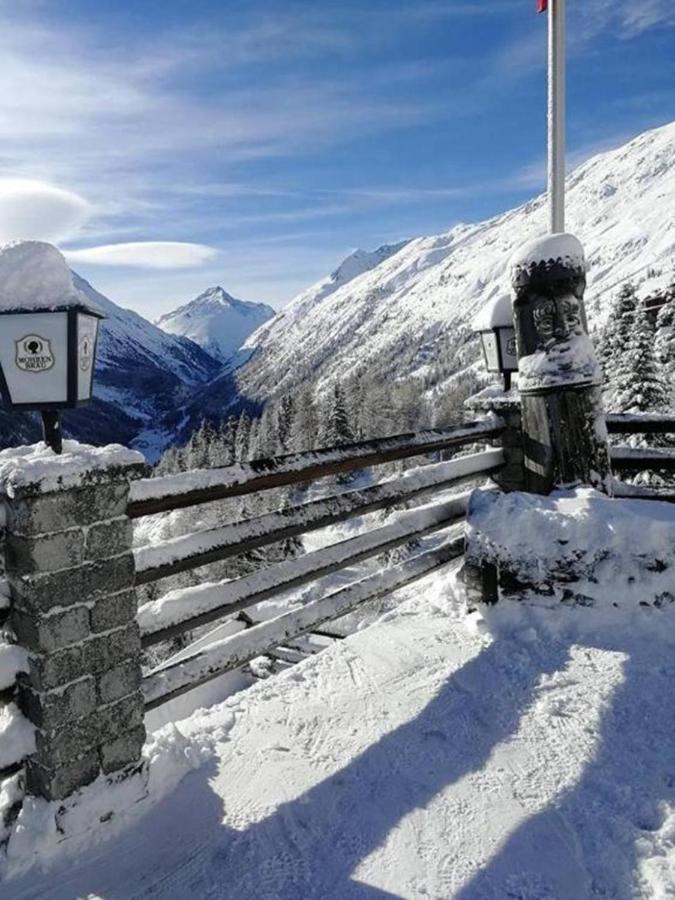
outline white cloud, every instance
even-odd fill
[[[122,267],[130,267],[146,269],[181,269],[198,267],[218,256],[219,251],[215,248],[202,244],[183,242],[157,241],[112,244],[82,249],[64,250],[64,254],[70,263]]]
[[[20,178],[0,178],[0,243],[16,240],[40,240],[57,243],[73,236],[90,216],[93,210],[89,203],[80,195],[45,182]]]

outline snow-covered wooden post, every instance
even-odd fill
[[[610,462],[601,393],[601,371],[588,333],[583,299],[586,281],[584,251],[579,241],[570,234],[554,234],[528,243],[512,258],[512,283],[515,294],[513,305],[519,361],[519,376],[526,489],[538,493],[549,493],[555,486],[582,483],[607,491],[609,486]]]
[[[27,760],[26,785],[29,792],[52,800],[65,798],[103,773],[118,772],[139,761],[144,738],[140,635],[136,620],[135,573],[131,544],[131,524],[125,513],[130,479],[146,472],[142,455],[118,446],[97,449],[66,440],[61,457],[42,444],[0,452],[0,486],[6,521],[6,571],[11,597],[10,623],[19,644],[29,651],[29,672],[19,678],[19,701],[22,711],[36,727],[36,752]]]

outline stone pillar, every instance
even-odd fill
[[[6,509],[6,572],[11,594],[10,624],[20,645],[29,651],[29,672],[19,678],[19,707],[36,727],[36,753],[27,760],[26,785],[28,792],[52,800],[63,799],[102,773],[118,772],[138,762],[145,736],[143,698],[141,692],[141,647],[136,615],[135,578],[131,523],[125,514],[130,480],[146,471],[142,456],[118,446],[97,449],[67,441],[63,455],[57,457],[43,445],[0,452],[0,484]]]
[[[601,373],[588,332],[583,300],[586,268],[583,249],[578,239],[566,234],[555,234],[529,243],[512,259],[512,282],[515,293],[513,306],[519,361],[519,387],[521,402],[526,490],[546,494],[557,486],[586,483],[604,491],[609,491],[610,462],[601,393]]]

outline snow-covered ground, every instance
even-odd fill
[[[133,787],[109,789],[102,806],[100,784],[85,790],[77,807],[60,813],[63,841],[41,802],[26,806],[11,844],[1,895],[4,900],[35,898],[277,898],[424,897],[469,900],[583,900],[587,898],[667,898],[675,891],[675,705],[675,610],[641,608],[637,586],[633,608],[540,607],[505,600],[482,616],[467,614],[451,573],[447,569],[407,589],[401,605],[378,622],[295,667],[155,735],[147,750],[150,766],[149,797],[130,804]],[[103,825],[97,821],[113,802],[117,790],[119,811]]]

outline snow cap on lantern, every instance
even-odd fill
[[[511,373],[518,370],[518,362],[511,299],[508,294],[503,294],[485,305],[474,318],[472,324],[473,331],[480,334],[487,371],[503,373],[506,389],[509,390]]]
[[[14,408],[25,409],[53,410],[78,406],[89,401],[91,397],[99,323],[104,316],[73,283],[72,275],[63,256],[54,246],[43,242],[23,241],[5,245],[0,250],[0,389],[6,401]]]

